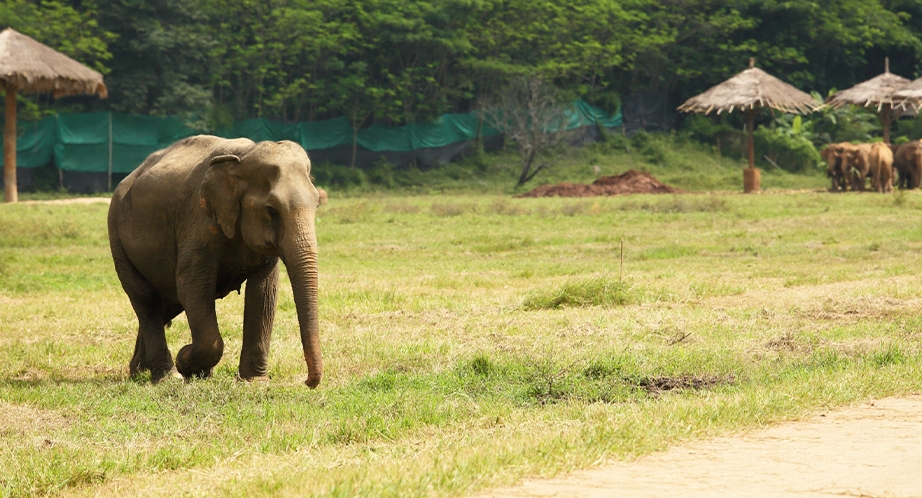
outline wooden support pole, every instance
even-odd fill
[[[751,108],[747,113],[747,139],[748,161],[748,168],[754,168],[754,152],[753,137],[754,117],[755,111]]]
[[[888,103],[883,105],[880,118],[882,122],[883,128],[883,142],[889,145],[890,143],[890,133],[891,115],[892,109],[891,104]]]
[[[4,201],[10,203],[14,203],[18,201],[17,179],[16,172],[16,92],[15,88],[5,87],[6,98],[4,136],[3,142],[4,150]]]
[[[760,182],[760,174],[759,170],[755,168],[754,161],[754,150],[753,135],[755,108],[750,108],[747,112],[747,138],[748,160],[748,167],[744,172],[744,193],[750,193],[761,191]]]

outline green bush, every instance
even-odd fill
[[[346,189],[365,186],[367,182],[365,174],[361,169],[353,167],[328,163],[322,163],[313,167],[311,171],[316,185],[326,187],[332,187],[342,189]]]
[[[371,184],[388,188],[394,188],[396,185],[394,171],[395,169],[393,164],[385,158],[382,157],[377,161],[364,173]]]
[[[819,153],[811,141],[802,135],[791,135],[778,128],[761,127],[756,129],[753,135],[756,159],[761,162],[765,157],[769,158],[775,165],[789,172],[805,171],[815,167],[822,162]]]

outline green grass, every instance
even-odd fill
[[[501,194],[404,195],[396,194],[336,195],[318,213],[321,331],[327,375],[318,390],[305,389],[296,315],[287,278],[283,273],[268,384],[241,384],[233,378],[240,348],[243,296],[235,293],[218,302],[218,318],[226,343],[225,356],[210,380],[153,386],[126,378],[137,323],[108,258],[104,205],[0,204],[0,470],[1,496],[94,495],[450,496],[467,494],[529,475],[552,475],[609,458],[629,458],[691,439],[732,433],[863,400],[922,391],[922,291],[918,261],[922,248],[922,194],[830,194],[814,190],[815,177],[791,175],[782,181],[808,185],[797,192],[782,190],[747,196],[725,192],[584,199],[517,199]],[[189,339],[188,324],[180,315],[166,334],[173,354]]]

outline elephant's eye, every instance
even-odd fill
[[[276,220],[280,218],[280,214],[276,209],[271,206],[266,206],[267,213],[268,213],[271,218],[276,219]]]

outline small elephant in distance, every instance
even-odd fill
[[[872,145],[869,160],[870,167],[869,174],[872,186],[877,192],[886,193],[892,192],[893,188],[892,182],[893,176],[893,170],[892,166],[893,160],[893,153],[890,146],[884,143],[876,143]]]
[[[842,145],[842,169],[848,182],[849,190],[865,191],[866,182],[870,169],[869,155],[873,144],[866,143],[854,145],[850,144],[846,145]]]
[[[917,140],[904,143],[897,147],[893,155],[893,169],[898,173],[898,187],[902,189],[913,189],[918,188],[922,179],[922,142]]]
[[[827,161],[827,177],[831,179],[831,183],[830,192],[847,191],[847,175],[843,167],[842,161],[844,152],[847,147],[854,145],[846,141],[841,143],[832,143],[827,145],[821,152],[821,157]]]
[[[184,377],[208,377],[223,354],[224,344],[218,328],[215,302],[246,282],[243,323],[243,341],[237,375],[244,380],[267,378],[268,356],[276,305],[280,258],[290,277],[308,375],[306,385],[316,387],[322,378],[322,360],[319,340],[317,242],[314,218],[320,195],[310,180],[310,161],[306,152],[293,141],[255,143],[247,139],[228,139],[202,135],[185,139],[152,154],[116,187],[108,213],[109,240],[116,272],[138,318],[139,328],[129,370],[133,377],[148,369],[155,384],[176,371]],[[164,326],[184,310],[189,323],[192,343],[180,348],[174,365],[165,336]]]

